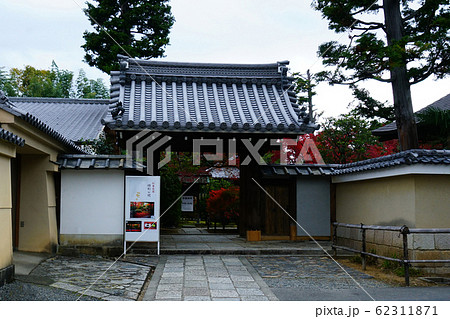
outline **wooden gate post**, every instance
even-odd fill
[[[337,242],[337,227],[338,227],[336,223],[333,223],[333,233],[332,238],[333,238],[332,242],[333,242],[332,248],[333,252],[333,257],[337,257],[337,248],[336,250]]]
[[[401,232],[403,236],[403,260],[405,276],[405,282],[406,286],[409,286],[410,285],[409,276],[409,264],[408,259],[409,261],[408,254],[408,242],[407,237],[409,233],[409,229],[407,226],[403,226]]]
[[[365,225],[361,224],[362,240],[362,251],[361,255],[362,261],[362,270],[366,270],[366,267],[367,255],[365,254],[366,250],[366,229],[362,227]]]

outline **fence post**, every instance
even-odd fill
[[[337,250],[335,246],[337,245],[337,226],[338,228],[337,224],[333,223],[333,243],[332,247],[333,253],[333,257],[336,257],[337,255]]]
[[[401,228],[401,232],[403,236],[403,261],[405,276],[405,282],[406,286],[410,286],[409,270],[409,266],[408,259],[409,261],[408,252],[408,241],[407,237],[409,233],[409,228],[405,225]]]
[[[366,270],[366,261],[367,255],[363,253],[367,252],[366,251],[366,229],[363,228],[364,225],[361,223],[362,241],[362,251],[361,255],[362,261],[362,270]]]

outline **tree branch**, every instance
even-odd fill
[[[375,80],[382,82],[389,83],[393,82],[389,79],[384,79],[380,77],[372,76],[365,76],[367,77],[362,77],[357,79],[357,80],[349,82],[334,82],[334,84],[347,85],[351,86],[361,81],[372,79]],[[333,80],[330,81],[333,82]]]
[[[432,64],[430,64],[430,66],[426,72],[421,75],[423,76],[417,77],[414,81],[410,81],[410,85],[413,85],[418,83],[424,80],[430,76],[434,73],[434,69]]]
[[[355,30],[363,30],[367,31],[372,30],[383,29],[381,30],[385,31],[385,28],[381,26],[377,27],[373,26],[374,27],[357,27],[353,26],[352,28]]]
[[[363,8],[353,13],[350,13],[351,16],[355,16],[354,15],[362,13],[366,11],[370,8],[372,10],[376,10],[383,9],[383,6],[380,6],[376,4],[371,5],[369,8]]]
[[[358,21],[356,22],[364,25],[372,26],[370,25],[381,27],[385,26],[384,25],[383,23],[375,22],[367,22],[357,19],[354,20]]]
[[[409,15],[403,18],[402,21],[407,21],[415,17],[419,14],[419,12],[417,9],[416,11]]]

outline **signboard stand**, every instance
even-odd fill
[[[128,241],[137,242],[157,242],[157,254],[160,255],[160,226],[159,222],[160,214],[160,176],[126,176],[125,187],[125,203],[124,234],[124,255],[126,255],[126,247]]]
[[[181,210],[184,212],[193,212],[194,210],[194,196],[182,196],[181,201]]]

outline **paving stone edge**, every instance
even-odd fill
[[[157,288],[161,278],[166,263],[167,257],[163,256],[161,256],[153,274],[149,284],[147,288],[147,290],[144,295],[142,301],[151,301],[155,300]]]
[[[246,267],[248,271],[251,275],[255,281],[260,287],[262,292],[266,295],[270,302],[271,301],[277,301],[279,300],[276,296],[271,290],[268,286],[259,275],[255,269],[253,267],[246,257],[238,257],[241,261]]]

